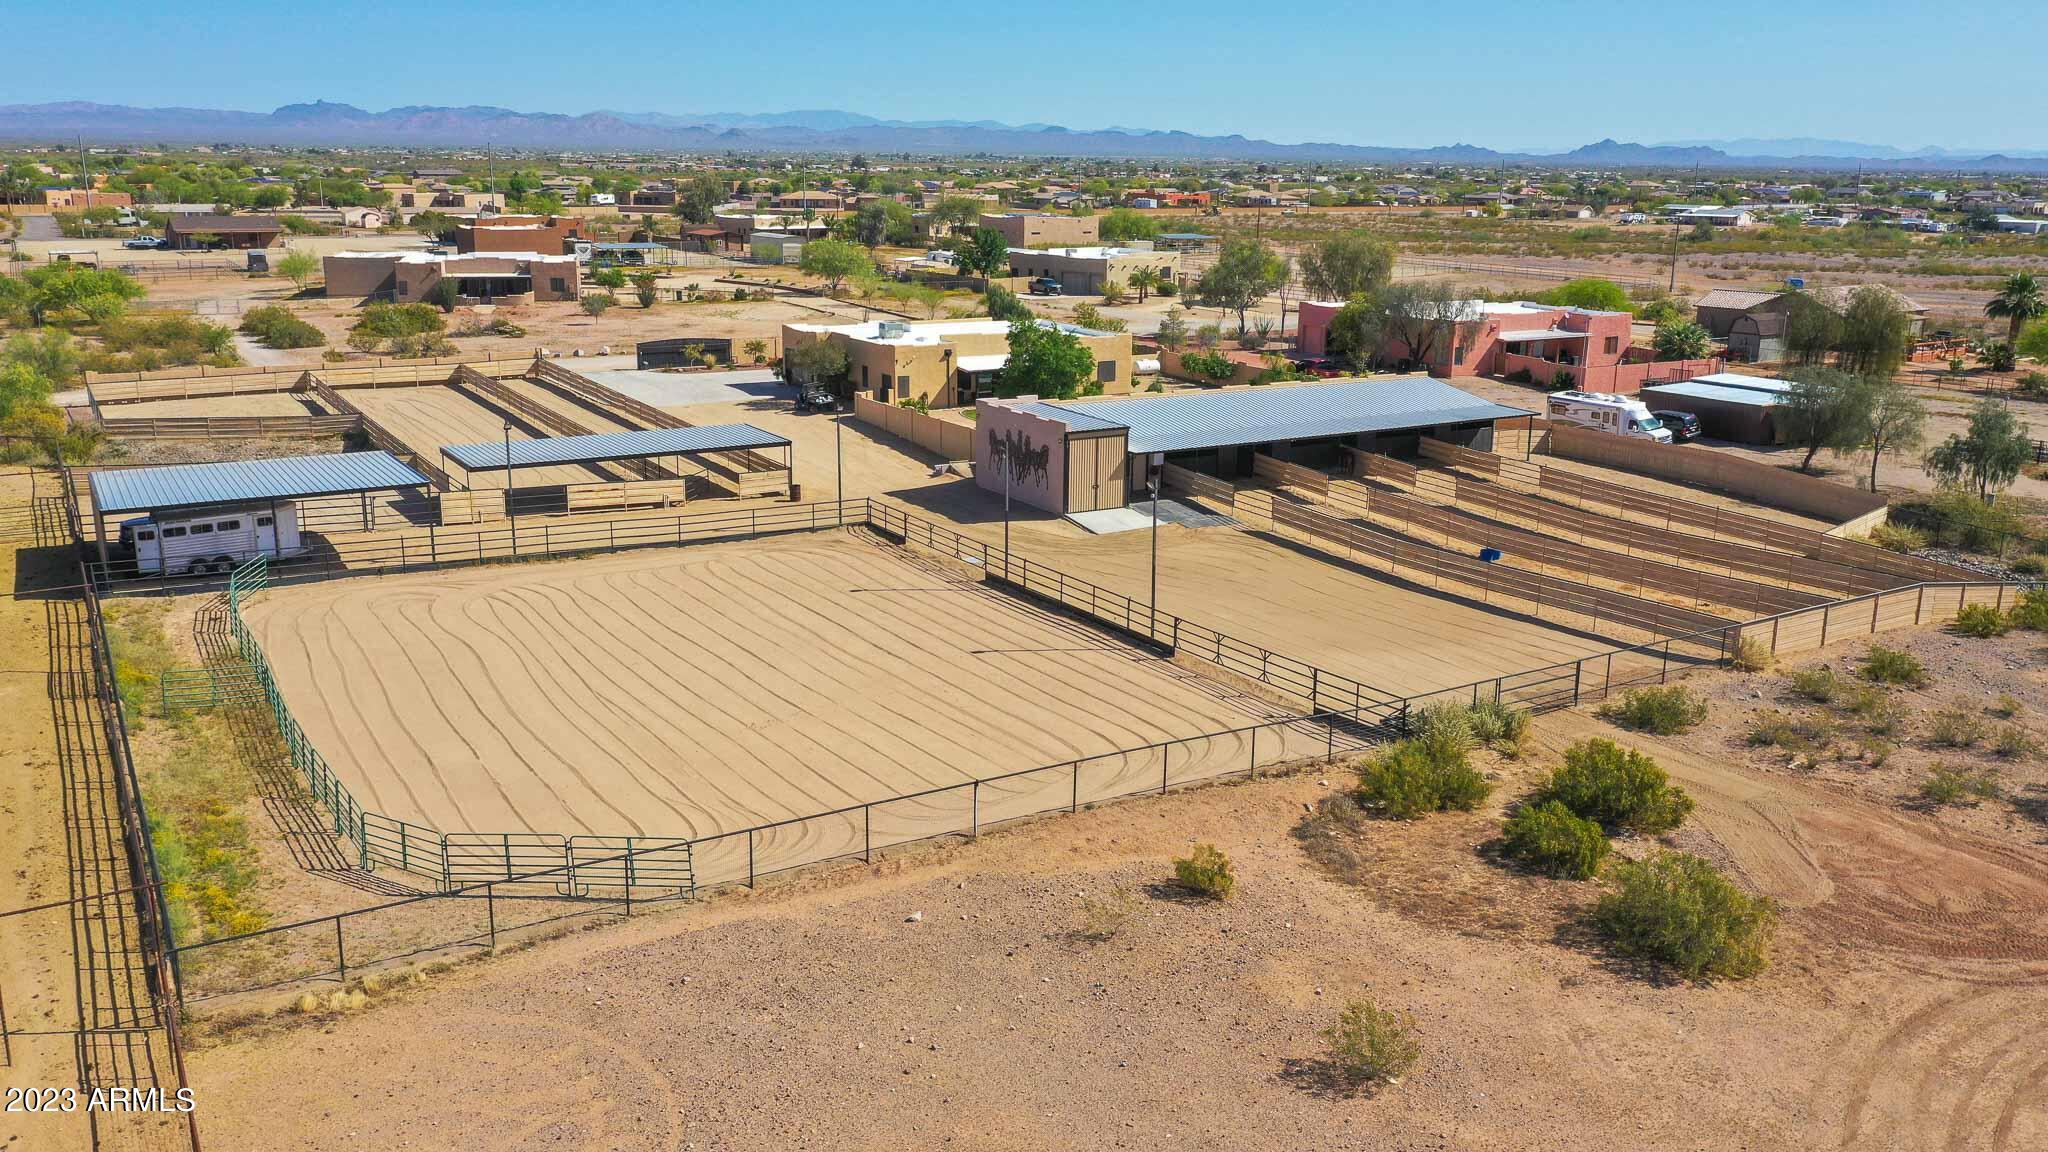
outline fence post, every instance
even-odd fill
[[[748,864],[749,868],[748,887],[752,890],[756,885],[755,860],[755,831],[749,827],[748,834]]]
[[[1171,745],[1162,743],[1161,747],[1162,759],[1162,775],[1161,794],[1164,795],[1168,790],[1170,755]]]
[[[1257,756],[1257,747],[1259,727],[1255,726],[1251,729],[1250,758],[1248,769],[1248,778],[1256,780]]]
[[[489,946],[492,952],[496,952],[496,933],[494,891],[494,884],[486,883],[486,895],[489,941]]]
[[[338,962],[339,978],[341,984],[346,986],[346,969],[345,946],[343,932],[343,918],[338,914],[334,919]]]
[[[864,845],[863,858],[866,863],[872,863],[872,805],[863,805],[864,825]]]
[[[1070,801],[1070,813],[1078,813],[1078,785],[1080,761],[1076,760],[1072,764],[1073,771],[1072,782],[1072,795]]]
[[[972,782],[971,793],[971,839],[978,839],[978,794],[980,781],[977,779]]]

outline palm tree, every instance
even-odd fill
[[[2031,273],[2021,272],[2008,277],[2001,289],[1983,309],[1987,317],[2008,319],[2009,324],[2008,345],[2016,347],[2023,326],[2029,321],[2048,314],[2048,296],[2039,280]]]
[[[1150,291],[1157,286],[1160,280],[1160,274],[1157,270],[1149,268],[1141,268],[1132,272],[1129,278],[1130,286],[1137,290],[1140,304],[1145,301]]]

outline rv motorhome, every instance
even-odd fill
[[[1672,433],[1661,424],[1642,401],[1610,393],[1563,391],[1549,395],[1548,418],[1552,421],[1590,428],[1621,436],[1648,439],[1660,443],[1672,443]]]
[[[139,574],[196,575],[227,572],[260,554],[277,559],[304,553],[295,504],[282,501],[263,505],[159,515],[126,520],[120,526],[120,544],[133,551]]]

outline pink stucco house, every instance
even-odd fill
[[[1653,350],[1631,344],[1631,314],[1522,302],[1498,303],[1474,301],[1467,306],[1474,319],[1459,322],[1457,338],[1431,349],[1426,367],[1433,376],[1489,375],[1505,377],[1526,370],[1535,384],[1548,387],[1560,372],[1570,375],[1574,389],[1630,394],[1648,383],[1684,380],[1724,370],[1722,359],[1654,362]],[[1298,316],[1298,351],[1304,358],[1327,355],[1327,331],[1342,302],[1303,301]]]

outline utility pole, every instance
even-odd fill
[[[78,148],[80,156],[80,177],[85,196],[85,208],[89,212],[92,207],[92,188],[86,153],[81,134],[78,138]]]

